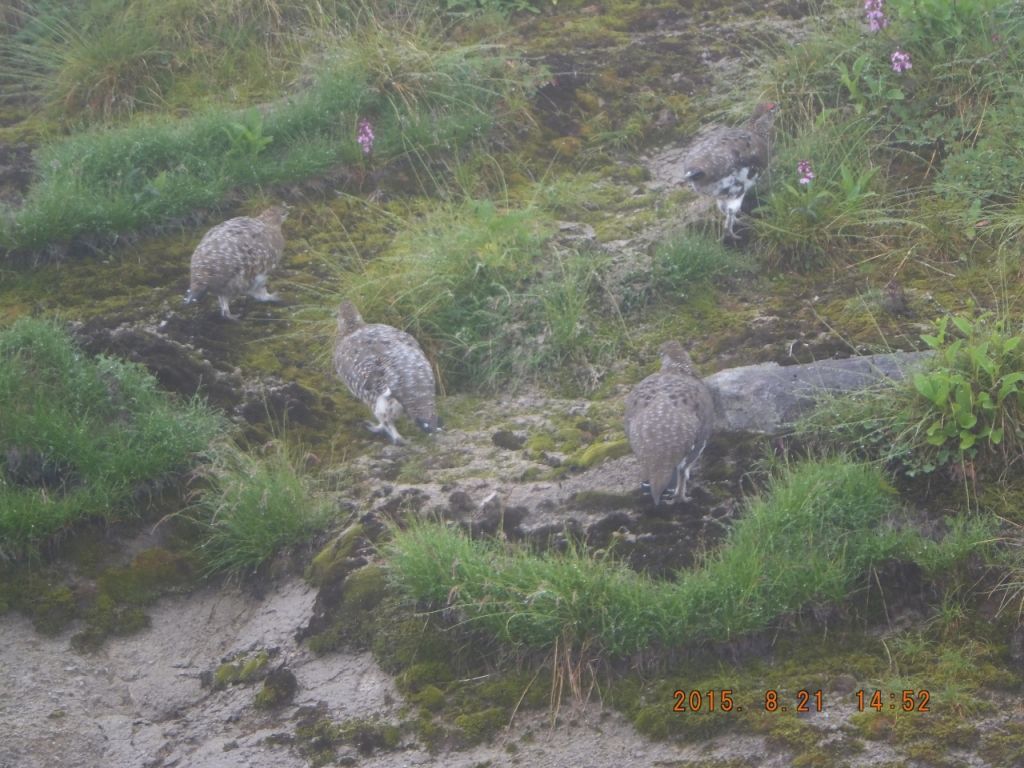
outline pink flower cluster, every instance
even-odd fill
[[[884,13],[883,6],[884,0],[865,0],[864,5],[866,19],[868,23],[870,31],[875,32],[882,30],[890,24]]]
[[[357,138],[357,142],[361,147],[363,153],[368,156],[372,153],[373,145],[375,137],[371,123],[364,118],[359,120],[358,125]]]
[[[799,184],[804,185],[809,184],[815,177],[811,164],[809,160],[802,160],[798,162],[797,171],[802,175],[799,180]]]
[[[898,74],[903,72],[912,68],[911,58],[910,54],[896,49],[891,56],[891,60],[892,70]]]

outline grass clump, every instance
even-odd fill
[[[660,243],[655,247],[652,266],[652,279],[658,291],[667,294],[685,294],[692,286],[705,284],[723,276],[752,271],[753,265],[742,252],[725,247],[719,240],[693,233],[682,233]]]
[[[235,575],[252,572],[283,548],[301,543],[326,524],[331,512],[331,504],[323,494],[317,491],[293,454],[282,442],[267,445],[264,457],[244,452],[231,442],[218,441],[207,450],[205,463],[196,471],[205,486],[198,491],[199,499],[187,514],[200,526],[203,538],[198,550],[208,573],[225,572]]]
[[[554,240],[555,225],[550,216],[531,204],[505,209],[491,201],[471,199],[442,204],[398,233],[384,254],[340,276],[345,289],[334,301],[351,297],[369,322],[384,322],[406,330],[416,337],[445,378],[441,386],[465,390],[491,391],[541,379],[547,383],[593,391],[600,379],[602,366],[610,365],[624,342],[620,319],[607,317],[616,310],[601,282],[608,256],[586,248],[578,250],[560,247]]]
[[[362,273],[346,278],[346,295],[354,299],[363,315],[374,322],[389,322],[412,333],[446,373],[451,383],[487,389],[531,368],[535,361],[525,348],[543,329],[537,302],[530,295],[530,279],[538,277],[544,245],[552,226],[532,208],[502,210],[489,201],[470,200],[441,208],[396,236],[389,253],[370,262]]]
[[[24,318],[0,332],[0,448],[3,452],[4,471],[0,473],[0,553],[13,558],[34,551],[39,545],[77,522],[96,515],[110,521],[136,513],[144,505],[132,499],[154,482],[186,467],[192,455],[203,449],[222,428],[221,419],[200,402],[175,403],[157,389],[155,379],[140,366],[105,357],[91,359],[78,350],[68,335],[54,322]]]
[[[674,647],[699,640],[723,640],[765,628],[782,616],[817,601],[840,601],[856,588],[873,562],[906,552],[907,536],[895,532],[886,524],[897,509],[893,490],[875,468],[840,459],[796,465],[774,480],[765,496],[750,501],[747,515],[739,521],[720,550],[708,556],[701,569],[681,575],[678,583],[660,583],[609,559],[594,560],[577,547],[562,555],[507,548],[494,542],[472,540],[454,529],[421,524],[397,533],[386,554],[393,577],[410,597],[438,605],[457,606],[473,625],[487,630],[503,641],[519,647],[550,650],[556,647],[598,650],[613,656],[627,655],[655,645]]]

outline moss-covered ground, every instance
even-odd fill
[[[17,248],[0,262],[0,326],[25,316],[53,316],[75,325],[80,335],[127,326],[172,340],[179,352],[253,389],[294,382],[305,410],[249,409],[240,421],[243,445],[253,448],[282,435],[316,465],[371,493],[386,468],[386,482],[459,481],[464,456],[429,456],[423,436],[397,457],[361,426],[368,413],[330,373],[334,307],[356,292],[370,319],[414,329],[438,369],[446,430],[509,432],[531,465],[517,480],[554,482],[613,460],[627,451],[620,421],[622,392],[655,368],[654,350],[666,337],[685,340],[701,373],[757,362],[804,362],[839,355],[919,348],[939,316],[993,310],[1020,329],[1019,178],[993,158],[1017,158],[1019,109],[1004,99],[1020,82],[1019,19],[988,16],[995,2],[958,3],[970,24],[956,31],[957,17],[894,17],[896,26],[873,38],[860,22],[861,4],[597,1],[536,2],[539,14],[444,16],[430,34],[445,45],[500,42],[510,75],[487,106],[502,117],[451,147],[412,132],[390,134],[388,151],[359,160],[355,146],[309,176],[234,185],[203,208],[158,215],[159,227],[121,227],[48,242],[42,225],[36,249]],[[703,649],[651,648],[649,661],[609,659],[594,678],[603,698],[649,737],[694,740],[730,733],[758,734],[798,766],[856,766],[874,743],[887,746],[890,766],[1016,765],[1024,760],[1019,653],[1011,649],[1020,561],[1008,556],[990,573],[968,555],[969,574],[927,574],[909,605],[893,606],[904,571],[880,567],[850,600],[861,608],[836,620],[825,605],[779,619],[775,634]],[[343,745],[365,754],[397,748],[405,731],[435,750],[493,739],[521,707],[546,707],[580,667],[520,652],[452,622],[443,607],[400,603],[375,558],[376,536],[339,511],[338,536],[308,567],[325,603],[307,642],[319,654],[345,648],[372,649],[408,702],[401,722],[335,721],[321,714],[298,720],[293,737],[312,764],[329,764]],[[336,32],[325,28],[302,44],[226,61],[207,36],[214,26],[181,34],[197,45],[136,87],[92,100],[44,91],[0,104],[1,196],[5,223],[49,169],[35,169],[29,151],[97,126],[133,128],[164,117],[193,117],[228,93],[232,109],[263,105],[306,87]],[[0,611],[23,611],[43,633],[72,630],[76,650],[95,650],[106,636],[143,629],[149,602],[198,582],[194,531],[126,559],[104,531],[84,524],[31,563],[0,563]],[[725,247],[745,258],[725,272],[674,262],[658,249],[680,233],[718,239],[713,212],[683,226],[691,192],[652,186],[651,156],[663,145],[684,144],[708,121],[736,123],[763,97],[782,103],[774,164],[741,240]],[[190,253],[209,225],[284,200],[290,204],[284,264],[269,280],[285,301],[277,306],[240,299],[241,323],[221,322],[213,302],[183,308]],[[901,500],[930,531],[953,516],[994,514],[1020,525],[1023,490],[1015,472],[966,472],[896,480]],[[484,400],[532,391],[591,400],[584,414],[542,413],[532,423],[494,423]],[[415,98],[416,47],[396,47],[369,84],[375,105]],[[739,712],[675,712],[676,691],[732,692]],[[826,710],[844,721],[837,731],[795,708],[800,691],[822,691]],[[596,491],[575,497],[585,511],[623,508],[623,499]],[[206,375],[163,383],[185,394],[219,395]],[[916,67],[899,80],[886,61],[896,44],[912,50]],[[928,713],[889,708],[906,690],[931,694]],[[145,519],[183,511],[183,491],[175,486]],[[812,158],[820,178],[799,188],[792,165]],[[882,691],[881,708],[857,712],[856,691]],[[259,132],[244,124],[233,135],[260,156]],[[62,75],[86,61],[67,56],[38,70]],[[288,698],[286,679],[261,700],[267,712]],[[185,364],[123,349],[154,369]],[[764,711],[768,690],[777,691],[787,711]],[[140,200],[158,211],[161,188],[149,186]],[[966,49],[956,47],[964,29],[984,29]],[[1019,529],[1003,528],[999,538],[1019,549]],[[730,465],[732,488],[754,468]],[[593,227],[580,241],[560,221]],[[31,34],[4,17],[4,35]],[[749,765],[740,759],[709,760],[707,766]],[[310,5],[288,3],[291,23]],[[226,663],[226,678],[253,659]],[[429,255],[430,276],[413,271]]]

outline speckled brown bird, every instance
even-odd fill
[[[640,465],[642,486],[647,487],[656,506],[663,501],[690,500],[686,493],[686,487],[691,471],[704,449],[711,433],[714,409],[712,395],[704,381],[695,374],[691,359],[678,341],[667,341],[660,346],[661,370],[647,377],[634,387],[625,400],[625,431]]]
[[[687,151],[683,161],[683,177],[696,192],[716,198],[718,208],[726,217],[725,232],[730,237],[735,237],[734,225],[745,195],[754,185],[760,173],[768,165],[771,131],[778,108],[775,103],[765,102],[757,105],[749,121],[743,127],[719,128],[711,131],[695,142]]]
[[[403,443],[394,423],[403,410],[426,433],[436,432],[438,423],[435,396],[435,381],[432,368],[416,339],[406,332],[385,324],[367,324],[351,301],[343,301],[338,312],[338,332],[333,355],[334,369],[353,395],[368,405],[379,422],[375,425],[367,421],[367,427],[376,434],[385,433],[394,444]]]
[[[229,304],[231,299],[247,294],[259,301],[278,301],[277,295],[268,292],[266,286],[267,276],[281,261],[284,245],[282,224],[287,216],[287,209],[281,205],[265,209],[258,217],[236,217],[209,229],[191,256],[190,288],[185,298],[185,304],[200,301],[208,292],[217,295],[223,317],[236,321],[239,316],[231,314]]]

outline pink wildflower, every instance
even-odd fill
[[[891,60],[892,70],[898,74],[903,72],[912,68],[911,58],[910,54],[896,49],[891,56]]]
[[[361,147],[363,153],[368,156],[372,153],[375,135],[371,123],[364,118],[359,120],[358,125],[357,138],[357,142]]]
[[[809,184],[815,177],[811,164],[809,160],[802,160],[798,162],[797,171],[802,175],[799,180],[799,184],[804,185]]]
[[[868,23],[870,31],[875,32],[879,31],[889,25],[889,21],[884,14],[883,5],[884,0],[865,0],[864,6],[866,19]]]

